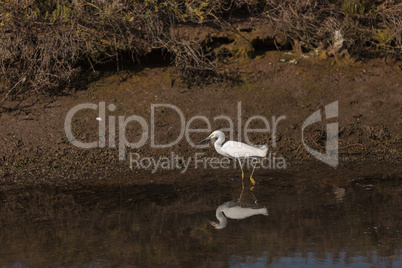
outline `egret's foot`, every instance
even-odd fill
[[[250,191],[253,191],[254,190],[254,186],[252,186],[251,188],[250,186]]]
[[[250,180],[253,186],[254,184],[255,186],[255,180],[251,177],[250,176]]]

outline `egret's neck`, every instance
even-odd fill
[[[227,223],[227,219],[224,215],[223,213],[223,209],[219,207],[218,208],[216,211],[216,218],[217,218],[219,222],[220,223],[216,224],[215,228],[217,229],[221,229],[226,227]]]
[[[223,143],[225,139],[225,137],[223,133],[220,133],[218,139],[215,141],[214,146],[217,150],[217,148],[221,148]]]

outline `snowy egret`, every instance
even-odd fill
[[[230,140],[223,144],[225,137],[224,133],[221,131],[214,131],[205,139],[199,142],[200,143],[212,139],[217,139],[214,144],[216,151],[220,154],[224,156],[233,158],[239,161],[242,173],[242,186],[244,189],[244,174],[242,166],[241,159],[254,158],[258,158],[265,157],[269,148],[265,145],[258,148],[249,145],[241,142],[235,141]],[[254,166],[253,170],[250,176],[250,180],[253,185],[255,185],[255,181],[252,177],[256,166]]]
[[[227,218],[239,220],[247,218],[256,215],[262,215],[267,216],[268,212],[267,208],[253,208],[253,205],[246,203],[239,202],[233,201],[229,201],[219,206],[216,211],[216,218],[218,219],[219,223],[212,221],[210,222],[212,226],[216,229],[222,229],[226,227],[227,223]]]

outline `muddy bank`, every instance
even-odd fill
[[[193,144],[208,136],[208,129],[203,133],[190,132],[170,148],[151,148],[151,137],[156,145],[173,143],[181,134],[181,112],[185,124],[192,129],[207,129],[208,125],[205,120],[209,120],[211,129],[225,129],[227,136],[233,132],[233,139],[245,140],[244,131],[247,121],[254,116],[267,118],[269,131],[249,134],[249,141],[255,144],[268,144],[270,152],[278,158],[282,157],[290,164],[306,161],[320,165],[319,161],[309,154],[302,143],[302,125],[310,115],[320,109],[324,119],[324,108],[328,104],[338,101],[339,116],[310,125],[304,131],[304,143],[320,153],[325,153],[326,124],[337,122],[339,126],[339,143],[340,165],[366,160],[398,164],[401,160],[401,82],[401,69],[398,62],[391,63],[378,60],[352,62],[343,58],[313,59],[290,53],[269,52],[251,59],[231,59],[230,68],[237,70],[237,79],[229,81],[212,81],[201,86],[184,86],[174,68],[168,67],[145,68],[135,71],[115,73],[103,73],[98,80],[89,85],[88,90],[55,97],[34,96],[21,100],[17,109],[0,113],[0,135],[1,183],[38,178],[45,181],[55,178],[71,177],[78,180],[90,174],[113,174],[117,172],[130,172],[129,153],[135,153],[143,157],[169,157],[173,154],[184,158],[195,157],[195,153],[204,153],[205,157],[218,156],[211,145],[207,148],[195,148]],[[76,105],[86,103],[100,106],[103,101],[106,107],[105,117],[112,116],[118,124],[119,116],[126,118],[135,115],[142,117],[146,123],[146,127],[134,122],[127,124],[124,133],[128,142],[135,143],[144,138],[145,144],[136,149],[129,148],[119,149],[119,132],[116,127],[116,136],[112,142],[107,135],[104,148],[82,149],[74,146],[66,135],[64,123],[68,112]],[[95,142],[99,140],[99,110],[86,109],[76,113],[72,121],[72,131],[74,138],[82,142]],[[267,129],[267,124],[261,120],[255,119],[248,122],[248,129]],[[151,135],[151,111],[154,104],[165,104],[160,107],[154,107],[154,135]],[[197,119],[190,121],[195,116],[204,116],[203,120]],[[15,108],[16,102],[5,104]],[[119,150],[122,156],[126,159],[119,161]],[[276,136],[271,135],[275,124]],[[111,128],[106,124],[106,134]],[[139,168],[138,172],[147,172]]]

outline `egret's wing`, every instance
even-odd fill
[[[256,215],[268,215],[268,212],[266,208],[261,208],[257,209],[238,207],[232,207],[225,210],[224,213],[227,218],[234,219],[243,219]]]
[[[233,141],[228,141],[222,146],[222,150],[227,154],[232,157],[237,157],[241,158],[250,157],[265,157],[268,149],[265,145],[265,147],[257,148],[241,142]]]

